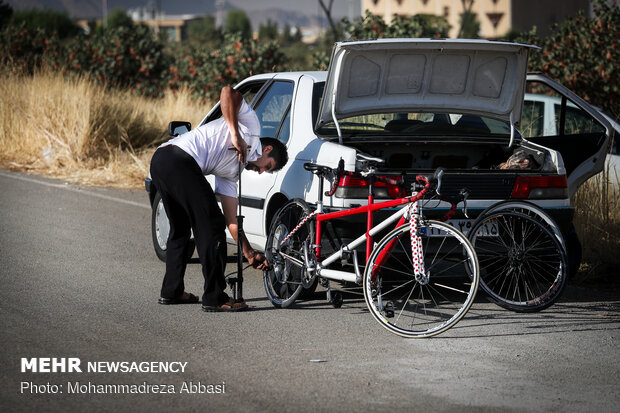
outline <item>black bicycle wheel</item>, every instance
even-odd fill
[[[306,241],[310,246],[314,240],[314,222],[310,220],[299,227],[293,235],[289,236],[304,217],[310,214],[310,208],[303,200],[295,199],[285,204],[278,212],[272,222],[265,247],[265,255],[271,266],[271,269],[263,273],[264,284],[267,295],[274,306],[278,308],[285,308],[293,304],[303,289],[302,278],[306,276],[305,271],[303,248]]]
[[[479,220],[469,233],[469,237],[476,250],[480,266],[480,286],[491,299],[502,307],[519,312],[532,312],[539,311],[552,305],[559,297],[564,287],[567,276],[566,255],[556,236],[540,221],[522,213],[513,211],[501,211],[489,215]]]

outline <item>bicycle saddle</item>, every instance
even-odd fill
[[[303,165],[304,169],[313,173],[320,176],[332,173],[333,169],[329,167],[309,162]]]

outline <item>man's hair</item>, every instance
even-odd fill
[[[267,155],[274,159],[276,163],[275,167],[272,171],[277,171],[283,168],[287,164],[288,160],[288,155],[286,147],[282,142],[274,138],[266,137],[260,138],[262,147],[268,146],[272,146],[272,151]]]

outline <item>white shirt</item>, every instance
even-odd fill
[[[193,157],[201,169],[204,175],[215,175],[215,187],[214,192],[225,196],[237,197],[237,182],[239,178],[239,164],[236,150],[232,149],[232,136],[224,118],[221,117],[184,134],[178,136],[161,145],[163,147],[172,144],[180,148]],[[256,112],[243,100],[238,114],[239,126],[239,132],[248,145],[249,151],[246,161],[254,161],[262,155],[262,148],[260,142],[260,126]]]

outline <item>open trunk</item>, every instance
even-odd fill
[[[355,142],[346,144],[366,154],[387,160],[380,172],[389,175],[405,173],[405,179],[409,183],[414,181],[416,175],[421,173],[428,174],[440,167],[446,169],[442,190],[446,195],[456,195],[463,187],[470,190],[470,199],[510,199],[517,176],[537,175],[557,175],[557,171],[550,159],[550,155],[534,145],[525,143],[508,148],[505,142],[481,142],[447,140],[435,141],[414,141],[404,142],[400,140],[388,141],[383,139],[376,141]]]

